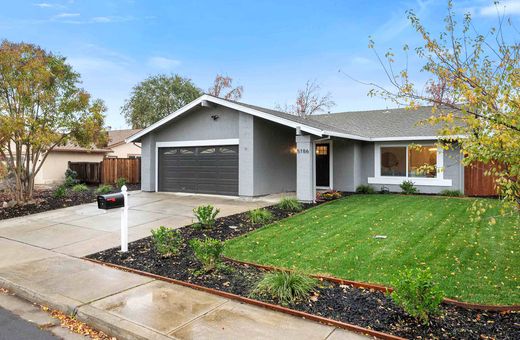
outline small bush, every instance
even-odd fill
[[[394,290],[391,295],[392,300],[401,307],[411,316],[420,319],[423,323],[427,323],[431,315],[436,315],[439,311],[439,306],[443,299],[444,294],[433,281],[432,275],[429,268],[423,269],[416,268],[416,269],[407,270],[400,272],[398,276],[392,283]]]
[[[316,196],[317,201],[329,201],[341,198],[343,196],[341,192],[334,190],[330,190],[332,191],[328,191],[317,193],[317,198]]]
[[[123,188],[121,187],[127,184],[127,179],[123,177],[121,177],[116,180],[116,185],[118,189]]]
[[[53,195],[54,198],[61,198],[65,197],[67,193],[67,189],[64,185],[60,185],[54,190]]]
[[[389,188],[386,186],[381,186],[379,193],[382,194],[389,194],[390,192]]]
[[[89,191],[89,190],[86,184],[77,184],[73,186],[72,189],[73,192],[84,192]]]
[[[402,191],[403,194],[414,194],[419,192],[419,191],[415,186],[413,182],[409,180],[405,181],[403,181],[400,185],[400,187]]]
[[[249,217],[252,223],[256,224],[257,223],[267,223],[272,220],[273,216],[273,215],[269,210],[258,208],[260,209],[256,209],[249,211]]]
[[[99,185],[99,187],[95,190],[96,194],[105,194],[109,193],[112,189],[112,186],[107,184],[101,184],[103,185]]]
[[[359,185],[356,189],[356,193],[363,194],[372,194],[375,192],[372,186],[368,185]]]
[[[198,221],[197,225],[200,227],[205,228],[211,228],[215,223],[216,217],[220,211],[220,210],[211,205],[201,205],[194,209],[193,208],[193,212]]]
[[[214,270],[221,262],[221,256],[224,250],[224,243],[218,240],[211,238],[207,237],[203,240],[195,239],[190,240],[190,245],[194,252],[195,257],[202,263],[203,267],[203,272],[208,272]]]
[[[67,187],[72,187],[77,184],[79,183],[78,176],[77,172],[70,169],[67,169],[65,172],[65,180],[64,185]]]
[[[164,256],[169,256],[177,254],[182,243],[182,237],[179,231],[172,228],[167,228],[161,225],[159,228],[151,230],[153,244],[157,252]]]
[[[440,195],[444,196],[457,197],[462,197],[463,195],[463,193],[459,190],[451,190],[445,189],[440,192]]]
[[[259,295],[266,295],[277,300],[284,305],[308,297],[310,293],[316,286],[318,282],[317,280],[301,274],[283,271],[267,273],[257,285],[253,293]]]
[[[278,207],[283,210],[288,211],[297,212],[303,210],[303,206],[302,206],[301,202],[298,201],[297,198],[291,197],[283,197],[278,204]]]

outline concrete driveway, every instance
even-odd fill
[[[97,203],[92,203],[6,220],[0,221],[0,237],[20,242],[29,245],[50,250],[59,253],[79,257],[120,245],[120,209],[104,211],[97,208]],[[273,199],[244,200],[239,198],[196,195],[136,192],[130,192],[129,197],[129,240],[133,241],[150,235],[150,230],[162,225],[168,227],[181,227],[192,223],[194,219],[192,209],[203,204],[211,204],[220,209],[219,217],[238,213],[273,203]]]

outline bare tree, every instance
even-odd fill
[[[331,93],[329,92],[324,95],[320,95],[320,86],[314,81],[307,81],[304,89],[297,90],[298,92],[295,105],[286,105],[283,107],[277,106],[278,109],[302,117],[308,117],[318,112],[322,112],[334,106],[335,102],[331,98]]]
[[[230,77],[217,74],[215,78],[214,83],[212,87],[208,89],[208,94],[228,100],[237,100],[241,99],[243,91],[243,86],[238,86],[234,88],[232,86],[233,79]],[[224,89],[231,89],[225,94],[222,93]]]

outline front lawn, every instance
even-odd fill
[[[488,304],[520,304],[519,278],[520,264],[518,234],[520,220],[519,216],[496,217],[496,224],[490,226],[487,217],[480,222],[470,222],[467,211],[474,199],[426,196],[377,195],[355,195],[313,208],[301,214],[283,220],[227,242],[225,255],[232,258],[256,263],[296,269],[311,273],[325,274],[352,280],[389,285],[395,274],[406,267],[429,266],[448,297],[464,301]],[[488,200],[495,207],[486,212],[486,217],[498,215],[497,201]],[[385,235],[386,239],[373,238],[377,235]]]

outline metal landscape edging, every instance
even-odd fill
[[[382,332],[347,323],[323,317],[274,304],[264,302],[239,295],[183,281],[135,269],[90,258],[83,257],[83,259],[91,262],[124,271],[152,278],[170,283],[181,285],[190,288],[206,292],[226,298],[276,311],[329,325],[363,334],[368,335],[387,340],[404,340],[405,338]]]
[[[520,311],[520,305],[513,305],[509,306],[501,305],[490,305],[464,302],[448,298],[443,298],[444,303],[468,309],[474,309],[488,311],[507,312]],[[354,287],[372,289],[384,292],[393,292],[392,288],[381,285],[349,280],[339,278],[330,276],[316,275],[311,274],[310,276],[319,280],[323,280],[345,285],[350,285]],[[250,266],[269,271],[296,271],[290,269],[258,264],[250,262],[224,257],[225,260],[236,263]]]

